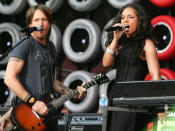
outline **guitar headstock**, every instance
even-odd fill
[[[101,84],[105,83],[109,81],[109,78],[105,75],[107,74],[101,73],[96,75],[95,74],[94,78],[96,82],[96,83]]]

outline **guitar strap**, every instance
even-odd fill
[[[16,107],[14,106],[18,103],[17,102],[18,97],[16,95],[14,96],[13,97],[11,101],[11,106],[14,107]]]
[[[55,66],[56,66],[54,53],[53,49],[51,45],[50,41],[48,41],[48,46],[51,54],[52,60],[52,64],[51,68],[52,74],[52,80],[54,83],[55,70]]]

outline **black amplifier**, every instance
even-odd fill
[[[63,118],[59,120],[58,121],[58,126],[61,131],[62,128],[62,131],[101,131],[102,129],[102,114],[96,113],[71,113],[69,114],[65,114]]]

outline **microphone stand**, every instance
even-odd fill
[[[0,57],[0,61],[6,57],[7,57],[10,51],[11,51],[25,40],[25,39],[26,38],[22,39],[17,43],[19,44],[17,44],[13,47],[9,49]],[[27,34],[26,37],[29,38],[30,36],[30,32],[25,33]]]
[[[0,61],[6,57],[7,57],[7,56],[9,53],[11,51],[25,40],[25,38],[23,39],[22,40],[17,43],[19,44],[17,44],[13,47],[9,49],[0,57]],[[29,40],[30,38],[30,36],[33,31],[37,31],[42,30],[42,27],[36,27],[40,29],[35,30],[29,30],[25,31],[26,34],[26,36]],[[32,39],[31,42],[33,42]],[[24,32],[24,31],[20,31],[23,32]]]

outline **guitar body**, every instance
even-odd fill
[[[44,131],[46,128],[45,124],[43,122],[44,118],[36,114],[32,111],[32,109],[28,104],[24,103],[19,103],[21,104],[16,105],[12,112],[12,118],[20,129],[23,129],[25,131]]]

